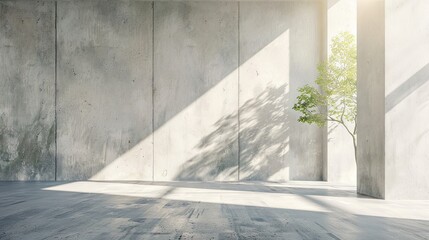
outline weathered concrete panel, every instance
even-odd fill
[[[429,153],[428,149],[429,143],[429,40],[429,1],[423,0],[406,1],[402,0],[390,0],[385,2],[385,139],[385,199],[429,199]]]
[[[155,180],[179,180],[183,179],[198,180],[237,180],[238,144],[238,119],[237,115],[238,101],[238,72],[238,4],[221,2],[155,2],[154,43],[155,109],[154,118],[155,124],[154,147],[155,160],[154,173]]]
[[[317,76],[317,65],[322,58],[322,36],[323,24],[321,20],[323,12],[323,4],[317,1],[303,2],[244,2],[240,3],[240,111],[240,179],[247,180],[264,180],[283,181],[291,179],[310,180],[318,180],[322,178],[322,129],[296,122],[298,115],[292,108],[298,94],[297,89],[306,84],[312,84]]]
[[[58,144],[58,177],[62,180],[80,179],[135,180],[152,180],[152,93],[152,7],[150,2],[112,1],[59,1],[58,6]]]
[[[54,180],[55,174],[55,98],[54,94],[55,78],[55,9],[54,2],[18,1],[1,1],[0,6],[0,135],[0,180]]]
[[[384,58],[385,54],[384,23],[384,1],[364,0],[358,1],[357,14],[357,28],[358,34],[357,38],[358,48],[358,79],[357,88],[358,92],[357,97],[358,104],[357,127],[358,138],[357,139],[358,153],[357,176],[357,189],[359,193],[376,197],[384,198],[385,169],[384,158],[384,111],[384,95],[385,63]]]
[[[344,127],[337,123],[329,122],[327,131],[328,133],[326,141],[327,141],[327,153],[325,167],[326,174],[324,179],[330,182],[350,184],[356,185],[356,163],[354,155],[354,151],[353,142],[351,137]],[[349,32],[356,36],[356,29],[357,25],[356,21],[356,8],[357,0],[327,0],[327,45],[328,55],[331,53],[330,46],[333,38],[341,32]]]

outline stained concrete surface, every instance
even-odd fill
[[[60,1],[57,6],[58,52],[57,109],[58,135],[58,179],[68,180],[75,179],[144,180],[152,180],[152,77],[152,2],[127,1]]]
[[[1,91],[0,100],[0,180],[54,180],[55,174],[55,60],[55,10],[53,2],[42,2],[30,1],[26,2],[2,1],[0,5],[0,87]]]
[[[158,182],[99,182],[39,183],[35,182],[19,183],[6,183],[2,182],[0,188],[0,239],[7,239],[138,239],[429,239],[429,201],[385,201],[357,196],[352,187],[315,182],[294,182],[283,184],[258,182],[236,183]]]
[[[13,133],[19,127],[21,137],[2,137],[2,163],[2,167],[13,161],[20,164],[7,174],[1,173],[2,180],[53,179],[55,174],[54,157],[59,180],[95,179],[103,180],[184,180],[238,180],[242,170],[242,180],[321,179],[321,129],[296,122],[297,114],[291,108],[298,87],[313,81],[316,75],[316,64],[321,60],[323,28],[323,5],[318,1],[266,3],[236,2],[176,2],[118,1],[48,1],[39,4],[50,10],[48,14],[34,20],[39,24],[32,29],[21,29],[18,21],[15,25],[7,23],[12,17],[2,14],[3,29],[12,42],[22,43],[19,51],[24,49],[26,34],[47,33],[36,40],[41,42],[27,53],[36,53],[51,65],[43,65],[40,71],[52,72],[52,78],[45,81],[44,74],[33,74],[32,67],[38,67],[41,62],[31,66],[28,73],[7,59],[2,62],[5,71],[1,80],[8,91],[0,96],[6,107],[3,113],[18,119],[1,130]],[[28,139],[39,137],[40,145],[33,143],[24,148],[24,155],[31,155],[36,163],[48,162],[49,173],[45,176],[21,166],[22,160],[18,160],[17,142],[24,137]],[[23,103],[17,94],[9,96],[16,86],[24,87],[44,82],[39,88],[46,97],[26,90],[25,94],[31,104],[31,110],[22,108]],[[33,16],[39,9],[27,1],[2,2],[2,8],[20,11],[37,10],[27,16]],[[17,73],[36,78],[31,83],[13,84],[6,76],[14,67]],[[38,109],[38,105],[43,105],[41,116],[44,126],[34,126],[23,122],[38,118],[27,114]],[[10,110],[25,111],[25,116],[9,114]],[[239,85],[239,70],[243,75],[243,81]],[[263,21],[257,21],[254,15],[263,16]],[[275,63],[269,54],[276,54]],[[57,144],[55,157],[55,140]]]

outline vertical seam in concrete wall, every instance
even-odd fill
[[[238,175],[237,177],[239,182],[240,180],[240,161],[241,156],[240,137],[240,70],[241,66],[240,57],[241,52],[240,49],[240,3],[238,0],[237,5],[238,3],[237,14],[237,21],[238,47],[238,72],[237,70],[238,75],[237,84],[238,84],[237,97],[238,98],[237,105],[237,127],[238,125],[237,133],[238,153],[238,161],[237,170]]]
[[[54,3],[55,9],[54,18],[55,24],[54,22],[55,30],[54,28],[55,34],[55,38],[54,42],[55,46],[55,52],[54,81],[54,111],[55,131],[55,167],[54,180],[57,181],[57,157],[58,153],[57,146],[57,1],[55,1]]]
[[[382,113],[386,113],[386,59],[386,15],[387,1],[384,1],[383,14],[382,18],[383,24],[383,29],[382,33],[383,41],[383,62],[384,60],[383,69],[383,100],[384,104],[382,106],[383,108]],[[383,114],[383,119],[382,124],[383,122],[382,134],[383,138],[382,157],[383,178],[382,195],[382,199],[386,199],[390,197],[386,195],[386,186],[387,182],[386,181],[386,114]]]
[[[155,3],[156,2],[152,1],[152,181],[154,181],[154,176],[155,168],[154,170],[155,158],[155,145],[154,141],[155,139],[154,137],[155,131],[154,112],[155,114],[154,107],[155,92],[154,77],[154,63],[155,65],[154,53],[155,49],[154,48],[154,27],[155,29],[154,22],[155,17],[154,15],[154,11]]]
[[[322,12],[321,16],[322,20],[321,41],[322,42],[321,53],[321,58],[322,62],[328,61],[328,47],[329,43],[328,36],[328,10],[329,12],[328,0],[322,2]],[[322,130],[322,181],[328,181],[329,177],[328,160],[328,150],[329,152],[328,145],[328,121],[324,126]],[[324,107],[323,110],[328,114],[328,107]]]

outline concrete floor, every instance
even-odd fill
[[[250,183],[230,183],[158,182],[74,182],[70,183],[12,182],[0,182],[0,239],[429,239],[429,201],[386,201],[357,196],[354,192],[354,187],[332,185],[322,182],[296,182],[283,184],[254,182]]]

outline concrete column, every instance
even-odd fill
[[[429,32],[429,2],[424,0],[407,1],[403,0],[376,1],[372,0],[359,0],[358,5],[358,192],[363,194],[386,199],[429,199],[429,176],[426,171],[429,167],[429,155],[427,149],[429,145],[429,67]]]
[[[328,126],[326,139],[327,143],[324,164],[324,180],[337,183],[356,184],[356,166],[352,138],[343,127],[337,123],[330,122]],[[356,0],[328,0],[327,3],[327,49],[328,57],[331,51],[330,44],[335,36],[342,32],[349,32],[356,35]]]

